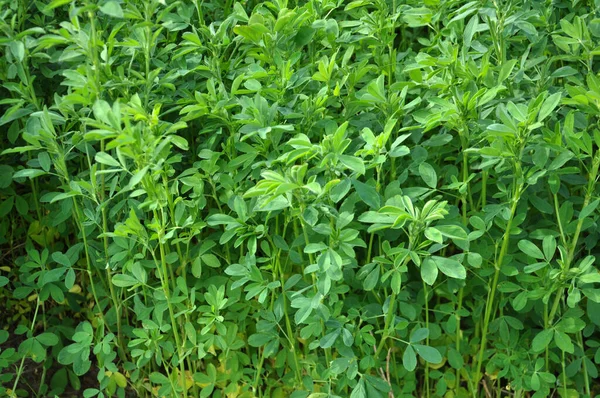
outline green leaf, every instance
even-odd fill
[[[354,342],[354,338],[352,334],[348,329],[344,328],[342,330],[342,337],[344,345],[348,346],[346,347],[351,347]]]
[[[538,146],[535,150],[534,155],[533,153],[532,159],[535,165],[539,167],[541,169],[543,169],[548,160],[550,151],[547,147],[542,146]]]
[[[573,334],[583,330],[586,326],[586,322],[579,318],[572,317],[563,318],[556,326],[556,330],[566,333]]]
[[[543,102],[538,115],[538,121],[540,122],[542,121],[551,114],[559,103],[561,99],[562,93],[558,92],[551,95]]]
[[[221,264],[219,260],[215,255],[211,253],[206,253],[208,254],[203,254],[201,257],[202,261],[207,265],[212,268],[220,268]]]
[[[370,291],[374,289],[379,279],[380,268],[377,264],[373,269],[367,276],[364,281],[364,288],[366,291]]]
[[[562,167],[567,162],[571,159],[572,159],[574,155],[571,151],[566,150],[562,152],[552,161],[548,167],[548,170],[551,171],[556,170]]]
[[[385,214],[379,213],[375,211],[367,211],[360,215],[358,219],[360,222],[369,223],[378,223],[387,224],[385,223],[393,224],[398,216],[393,214]]]
[[[600,327],[600,303],[592,301],[593,300],[588,300],[587,303],[586,312],[591,322],[592,323],[597,326]]]
[[[10,335],[7,330],[0,330],[0,344],[4,344],[8,339]]]
[[[540,386],[539,374],[535,373],[531,375],[531,386],[534,391],[535,391],[539,390]]]
[[[13,168],[7,165],[0,165],[0,188],[7,188],[12,182]]]
[[[427,258],[422,262],[421,267],[421,277],[425,283],[431,286],[435,283],[438,275],[438,268],[433,260]]]
[[[390,285],[392,290],[395,294],[399,294],[401,290],[402,282],[402,276],[401,272],[397,271],[393,271],[392,277]]]
[[[428,186],[432,188],[436,188],[437,184],[437,175],[434,169],[430,164],[426,163],[421,163],[419,166],[419,171],[420,175],[423,180]]]
[[[600,202],[600,199],[596,199],[583,208],[579,215],[579,219],[583,219],[583,218],[587,217],[594,212]]]
[[[47,11],[48,11],[72,2],[72,0],[53,0],[44,8],[46,12]]]
[[[252,334],[248,339],[248,344],[253,347],[261,347],[272,341],[274,335],[262,333],[255,333],[257,334]]]
[[[457,350],[452,347],[451,346],[448,352],[448,361],[451,367],[455,369],[460,369],[464,366],[464,362],[463,358]]]
[[[413,344],[414,350],[418,353],[421,358],[430,363],[437,364],[441,363],[443,358],[439,351],[436,348],[427,346],[425,345]]]
[[[261,39],[263,34],[268,32],[268,29],[263,25],[259,23],[249,24],[251,25],[241,26],[237,26],[233,28],[234,33],[243,37],[253,42],[258,44]]]
[[[153,383],[162,385],[165,384],[169,384],[170,382],[169,378],[161,373],[157,372],[152,372],[149,376],[149,380]]]
[[[78,376],[82,376],[88,372],[90,370],[92,363],[89,359],[86,359],[76,358],[74,362],[73,363],[73,369],[74,373]]]
[[[19,41],[12,41],[9,43],[9,47],[13,56],[20,62],[24,61],[25,53],[25,46],[23,42]]]
[[[57,344],[58,344],[59,340],[58,336],[57,336],[53,333],[43,333],[35,337],[40,343],[46,346],[53,346]]]
[[[440,271],[444,274],[450,277],[457,279],[466,279],[466,270],[462,264],[456,260],[449,258],[442,257],[436,256],[432,256],[432,260],[433,260]]]
[[[566,333],[556,330],[554,334],[554,340],[559,349],[568,353],[574,353],[574,346],[571,340],[571,339]]]
[[[331,200],[335,203],[339,202],[349,191],[351,187],[351,181],[348,179],[344,179],[339,183],[334,186],[331,190],[329,195],[330,195]]]
[[[64,266],[65,267],[69,267],[72,265],[70,259],[64,254],[60,252],[53,252],[51,256],[53,260],[59,264]]]
[[[10,213],[13,208],[15,200],[15,196],[10,196],[9,198],[5,200],[0,203],[0,217],[5,217],[6,215]]]
[[[563,66],[553,71],[551,75],[549,76],[552,78],[559,78],[575,75],[579,72],[577,70],[570,66]]]
[[[554,330],[550,329],[547,329],[540,332],[536,335],[532,341],[532,348],[534,352],[540,352],[544,350],[549,344],[554,334]]]
[[[354,387],[350,396],[350,398],[367,398],[367,396],[365,388],[364,380],[361,378],[360,380],[355,387]]]
[[[390,150],[389,155],[390,157],[395,158],[405,156],[409,154],[410,150],[407,146],[403,145],[400,145]]]
[[[26,178],[24,177],[33,178],[47,174],[45,171],[37,169],[23,169],[18,171],[13,174],[13,179],[20,178]]]
[[[443,236],[441,232],[437,229],[433,227],[429,227],[425,229],[424,234],[426,238],[434,242],[442,244],[443,242]]]
[[[116,1],[110,0],[104,4],[100,7],[100,11],[105,14],[111,17],[118,18],[123,18],[124,14],[120,4]]]
[[[416,367],[417,363],[417,358],[414,350],[412,346],[408,345],[405,350],[403,356],[402,361],[403,359],[403,366],[410,372],[414,371]]]
[[[467,53],[471,46],[472,40],[474,36],[477,31],[479,19],[479,15],[475,14],[469,21],[466,26],[463,33],[463,50]]]
[[[207,220],[208,225],[212,226],[221,225],[235,224],[239,224],[239,222],[234,218],[228,215],[222,214],[214,214],[210,216],[209,216]]]
[[[72,268],[68,270],[65,279],[65,287],[70,290],[74,285],[75,284],[76,276],[75,272]]]
[[[352,184],[361,200],[373,209],[380,209],[380,197],[376,190],[373,186],[366,184],[352,178]]]
[[[112,282],[115,286],[120,287],[128,287],[133,286],[139,284],[138,280],[132,276],[124,274],[117,274],[112,276]]]
[[[517,62],[517,59],[512,59],[502,64],[498,77],[498,84],[499,84],[505,81],[508,77],[514,68]]]
[[[365,168],[363,160],[357,157],[346,155],[339,155],[338,157],[341,163],[349,169],[354,171],[360,175],[365,175]]]
[[[429,335],[429,329],[425,328],[418,328],[414,330],[413,330],[410,336],[410,342],[412,343],[416,343],[425,340]]]
[[[249,79],[244,83],[244,87],[251,91],[259,91],[262,87],[261,83],[258,80],[254,79]]]
[[[547,261],[550,261],[553,257],[556,250],[556,241],[554,237],[549,235],[549,236],[544,237],[543,242],[543,246],[542,244],[544,256]]]
[[[304,249],[304,253],[310,254],[320,252],[325,250],[329,247],[323,243],[319,242],[320,243],[311,243],[307,245]]]
[[[348,367],[350,363],[350,359],[348,358],[338,358],[331,362],[330,370],[335,374],[340,374],[344,372]]]
[[[50,157],[47,152],[40,152],[38,155],[38,160],[43,170],[47,172],[50,170],[51,165],[51,161]]]
[[[313,38],[316,31],[315,29],[309,26],[303,26],[299,28],[298,29],[296,34],[294,37],[294,41],[298,47],[301,47],[307,45]]]
[[[519,249],[526,254],[531,257],[538,259],[544,259],[544,255],[540,249],[534,244],[528,240],[522,239],[523,240],[519,240],[518,245]]]
[[[62,267],[60,268],[52,269],[45,272],[43,275],[41,282],[42,285],[47,285],[56,281],[60,280],[66,271],[66,268]]]
[[[322,338],[320,340],[319,344],[321,348],[331,348],[341,333],[339,329],[336,330],[326,335]]]
[[[134,276],[140,283],[145,284],[146,284],[147,280],[147,274],[144,268],[141,264],[141,263],[137,262],[136,264],[135,262],[131,268],[131,271]]]
[[[520,311],[527,305],[528,299],[528,292],[526,291],[522,291],[515,297],[514,298],[512,302],[513,307],[516,311]]]
[[[468,235],[462,227],[455,225],[436,225],[436,229],[443,235],[452,239],[463,240],[468,240]]]
[[[121,166],[117,160],[107,153],[103,152],[100,152],[96,153],[95,158],[96,162],[103,164],[104,164],[115,167],[121,167]]]
[[[139,170],[134,174],[130,180],[128,185],[129,189],[132,189],[143,179],[147,172],[149,167],[147,166]]]

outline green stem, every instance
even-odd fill
[[[389,329],[394,319],[395,302],[397,295],[392,288],[392,294],[390,295],[390,299],[388,309],[385,320],[382,338],[378,346],[375,354],[375,358],[378,358],[383,349],[386,341],[389,336]],[[402,266],[406,265],[410,259],[410,256],[407,254],[402,263]],[[412,239],[409,245],[409,251],[412,250]]]
[[[212,177],[209,177],[208,180],[212,188],[212,197],[214,200],[219,210],[219,212],[223,214],[223,210],[220,202],[218,198],[217,193],[216,187],[212,179]],[[229,247],[229,243],[225,243],[225,247],[227,263],[231,265],[231,256]]]
[[[256,395],[258,392],[258,386],[260,381],[260,377],[264,360],[264,348],[263,348],[260,355],[259,362],[257,366],[255,379],[254,384],[254,389]]]
[[[167,267],[165,250],[163,242],[164,232],[164,227],[161,221],[158,233],[158,239],[162,271],[161,281],[162,279],[162,285],[169,311],[171,326],[172,327],[178,354],[178,362],[180,367],[182,388],[183,390],[183,396],[185,396],[186,379],[185,378],[185,370],[182,352],[183,347],[179,335],[179,328],[175,318],[175,313],[170,299],[169,276]],[[156,210],[154,210],[154,214],[155,220],[159,220]]]
[[[590,385],[588,372],[587,369],[587,365],[585,359],[586,359],[585,348],[583,341],[582,331],[578,331],[577,337],[578,343],[583,353],[582,368],[582,370],[584,378],[584,384],[587,397],[591,397]]]
[[[548,319],[549,321],[548,315],[549,317],[548,308],[548,302],[544,303],[544,325],[545,329],[549,329]],[[549,370],[549,348],[550,347],[546,346],[545,351],[545,368],[548,373]]]
[[[93,273],[90,255],[89,254],[89,247],[85,230],[82,221],[83,217],[81,211],[77,202],[76,197],[73,197],[74,210],[75,216],[75,221],[81,233],[84,246],[84,251],[86,259],[87,271],[89,277],[91,290],[97,307],[101,318],[104,324],[110,332],[110,327],[107,323],[97,295],[95,284],[93,278]],[[67,184],[68,187],[71,184]]]
[[[109,262],[108,236],[106,234],[108,231],[108,224],[106,211],[106,207],[104,202],[105,198],[105,174],[102,172],[101,179],[101,185],[100,200],[102,204],[102,226],[104,234],[103,239],[103,243],[106,266],[106,272],[110,293],[114,308],[117,327],[117,337],[119,357],[124,360],[127,358],[124,350],[125,346],[121,330],[121,307],[117,298],[113,283],[112,282],[112,274]],[[101,151],[105,152],[105,144],[104,140],[101,140]],[[101,171],[104,171],[105,166],[102,162],[101,167]]]
[[[163,186],[165,190],[166,195],[169,209],[169,215],[173,226],[176,227],[177,225],[175,217],[175,206],[173,198],[170,191],[167,178],[165,174],[163,174]],[[186,271],[187,259],[183,255],[179,241],[177,241],[175,245],[179,260],[182,274],[185,283],[187,286],[187,269]]]
[[[553,194],[554,204],[555,213],[557,217],[557,222],[559,229],[561,240],[565,248],[568,247],[568,243],[567,243],[562,224],[562,222],[559,215],[560,215],[558,200],[557,194]]]
[[[367,264],[371,262],[372,250],[373,243],[374,237],[374,232],[370,234],[369,245],[368,243],[367,260],[366,262]]]
[[[562,276],[566,276],[573,262],[579,238],[585,218],[580,217],[577,224],[566,259],[561,272]],[[588,206],[595,188],[600,165],[600,151],[598,151],[593,160],[592,169],[589,178],[583,205],[582,206],[582,210]],[[564,294],[565,287],[560,287],[556,295],[549,317],[549,325],[551,325],[557,312],[560,301]],[[556,214],[559,219],[559,226],[561,225],[559,213]]]
[[[566,372],[565,359],[565,351],[561,351],[561,362],[563,381],[563,389],[564,397],[568,397],[567,382]]]
[[[424,280],[422,283],[423,287],[425,306],[425,326],[428,331],[429,329],[429,314],[428,295],[427,286]],[[429,378],[429,367],[428,363],[425,363],[425,383],[426,397],[430,397]],[[426,345],[429,346],[429,333],[426,339]]]
[[[299,361],[296,350],[296,346],[295,341],[296,341],[294,332],[293,332],[289,315],[286,293],[284,287],[285,281],[285,277],[280,264],[279,265],[279,271],[282,291],[283,301],[283,305],[286,328],[289,337],[290,343],[290,348],[293,355],[296,368],[296,375],[298,383],[302,383],[302,379],[300,366]],[[279,262],[279,258],[277,261]]]
[[[475,374],[474,382],[478,390],[479,381],[481,378],[481,368],[483,363],[487,342],[487,334],[491,316],[494,308],[495,308],[494,301],[499,279],[501,268],[506,254],[508,250],[508,246],[510,239],[510,232],[512,228],[512,224],[523,186],[522,183],[516,187],[515,194],[512,199],[512,204],[503,239],[499,256],[495,264],[495,270],[490,293],[488,296],[486,304],[482,331],[481,342]]]
[[[464,293],[464,286],[459,289],[457,309],[455,316],[456,316],[456,335],[455,339],[457,353],[460,355],[461,323],[461,319],[459,313],[462,308],[462,304]],[[466,151],[466,144],[464,138],[462,148],[463,148],[462,171],[463,183],[468,185],[468,159]],[[463,224],[466,228],[467,224],[467,219],[468,215],[467,210],[467,198],[465,194],[463,194],[462,199],[462,212]],[[461,378],[460,375],[460,369],[456,369],[456,386],[459,387]]]
[[[25,355],[24,355],[21,360],[12,389],[15,398],[17,396],[16,391],[20,377],[23,371],[24,363],[27,356]],[[37,298],[36,306],[33,319],[32,322],[31,331],[33,332],[35,328],[35,325],[40,305],[39,299],[39,295]]]
[[[310,243],[306,226],[301,216],[300,221],[302,229],[305,242],[306,246]],[[329,367],[331,360],[331,352],[330,348],[324,348],[326,362]],[[317,291],[316,278],[314,273],[312,273],[313,288],[316,293]],[[310,264],[315,264],[315,260],[312,253],[308,253]],[[321,327],[324,335],[326,331],[324,323],[321,318]],[[301,206],[301,215],[304,210],[304,206]]]
[[[458,355],[461,355],[460,350],[461,344],[461,329],[460,325],[461,319],[459,313],[462,309],[462,305],[464,292],[464,288],[459,288],[458,302],[455,314],[457,326],[456,327],[455,347],[457,351]],[[461,380],[460,373],[460,369],[456,369],[456,385],[458,389]]]

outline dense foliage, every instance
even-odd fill
[[[597,265],[600,211],[596,185],[600,164],[600,78],[593,58],[600,54],[600,1],[462,0],[245,0],[0,0],[0,125],[4,131],[0,144],[0,396],[310,397],[591,397],[600,394],[600,292]]]

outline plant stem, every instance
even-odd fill
[[[262,367],[264,360],[264,348],[263,348],[260,355],[259,363],[257,366],[255,379],[254,384],[254,388],[255,394],[258,390],[258,386],[259,384]]]
[[[458,355],[460,355],[461,323],[461,319],[459,313],[462,308],[462,304],[464,293],[464,287],[460,287],[459,291],[457,309],[455,314],[456,320],[456,348]],[[463,138],[463,146],[462,171],[463,183],[468,185],[468,159],[466,151],[467,144]],[[462,201],[462,211],[463,225],[467,227],[467,198],[465,194],[463,194]],[[456,386],[458,387],[460,384],[460,369],[456,369]]]
[[[507,252],[510,239],[510,233],[512,228],[512,224],[523,186],[521,182],[515,189],[515,193],[512,199],[512,204],[503,239],[499,256],[495,264],[495,271],[489,295],[486,304],[482,331],[480,348],[475,373],[474,383],[476,383],[476,390],[478,390],[479,382],[481,378],[481,368],[483,363],[487,342],[487,334],[491,316],[494,308],[495,308],[494,301],[502,265]]]
[[[587,369],[587,365],[585,359],[587,359],[586,355],[585,354],[585,347],[583,341],[582,333],[580,330],[577,334],[577,337],[578,343],[583,353],[582,367],[582,371],[584,379],[585,390],[588,397],[591,397],[590,385],[588,372]]]
[[[456,345],[455,347],[457,351],[458,355],[460,355],[461,337],[460,317],[459,313],[462,309],[462,305],[464,292],[464,288],[462,286],[459,290],[458,302],[455,313],[456,321],[456,334],[455,341]],[[456,369],[456,383],[457,389],[460,384],[461,377],[460,376],[460,369]]]
[[[426,282],[422,280],[424,298],[425,304],[425,327],[429,332],[429,315],[428,294]],[[429,366],[426,361],[425,365],[425,383],[426,397],[430,397],[429,378]],[[426,339],[426,345],[429,346],[429,333]]]
[[[567,382],[566,374],[565,357],[565,351],[561,351],[561,364],[563,380],[563,389],[564,397],[568,397]]]
[[[186,381],[185,376],[185,370],[182,352],[183,346],[179,334],[179,328],[175,318],[175,315],[172,303],[170,298],[169,277],[166,261],[166,255],[163,242],[164,234],[164,227],[161,221],[160,224],[160,228],[158,232],[158,239],[160,255],[160,259],[162,268],[162,286],[166,298],[169,311],[171,326],[172,327],[178,354],[178,362],[180,367],[183,396],[185,396]],[[154,210],[154,214],[155,220],[159,220],[156,210]]]
[[[93,278],[93,273],[90,255],[89,254],[89,247],[85,230],[82,222],[83,216],[81,212],[75,196],[72,200],[74,205],[75,221],[81,233],[84,246],[84,251],[86,259],[87,271],[90,281],[90,285],[94,299],[99,311],[100,316],[104,324],[110,332],[110,327],[107,323],[97,295],[96,289]]]
[[[13,384],[12,390],[15,397],[17,396],[16,391],[20,377],[23,371],[24,363],[27,355],[23,355],[16,376],[16,378]],[[32,334],[36,326],[35,325],[39,308],[40,307],[39,296],[37,298],[35,310],[31,328]]]
[[[382,350],[389,335],[389,329],[394,319],[394,308],[397,295],[392,288],[392,295],[391,293],[388,309],[385,320],[382,338],[378,346],[375,354],[375,358],[378,358]],[[403,261],[401,266],[406,265],[410,259],[410,257],[407,253]],[[412,250],[412,239],[410,240],[408,251]]]
[[[122,335],[121,328],[121,307],[118,301],[112,280],[112,274],[109,262],[108,236],[106,234],[108,231],[108,226],[106,210],[106,206],[104,202],[105,198],[105,174],[102,172],[101,179],[101,187],[100,196],[102,219],[102,226],[104,235],[103,238],[103,243],[106,267],[105,266],[110,293],[114,308],[117,327],[117,337],[119,357],[124,360],[127,358],[124,350],[125,346]],[[101,140],[101,151],[105,152],[105,144],[104,140]],[[101,171],[104,171],[105,166],[102,162],[101,167]]]
[[[300,221],[303,232],[305,243],[307,245],[310,243],[306,226],[301,215],[300,220]],[[329,365],[331,361],[331,352],[330,348],[325,348],[324,351],[327,365]],[[312,273],[313,287],[316,294],[317,291],[316,278],[314,273]],[[308,253],[310,264],[316,264],[312,253]],[[323,320],[321,319],[321,326],[324,335],[326,333],[325,326]],[[304,205],[301,208],[301,214],[304,212]]]
[[[598,175],[600,164],[600,151],[598,151],[595,156],[592,163],[592,169],[590,173],[584,201],[582,206],[582,210],[588,206],[595,188],[596,182]],[[575,232],[573,236],[566,260],[563,266],[561,273],[563,277],[567,274],[573,262],[579,238],[585,218],[580,217],[577,224]],[[551,325],[557,312],[560,301],[564,294],[565,287],[560,287],[556,295],[549,317],[549,325]],[[557,212],[557,216],[559,219],[559,227],[560,225],[560,217]]]
[[[298,383],[302,383],[301,371],[300,368],[299,361],[296,350],[296,340],[295,335],[292,329],[288,308],[286,291],[285,290],[285,275],[281,263],[281,249],[278,249],[275,261],[273,280],[279,278],[283,303],[283,308],[287,333],[290,345],[290,351],[292,351],[296,368],[295,371]],[[277,215],[276,219],[275,234],[278,234],[279,228],[279,219]],[[270,236],[268,238],[274,250],[276,247]],[[282,235],[285,236],[287,224],[284,224]]]
[[[544,328],[548,330],[549,325],[548,324],[548,314],[549,316],[548,309],[548,302],[544,303]],[[545,351],[545,367],[546,371],[549,371],[549,348],[550,347],[546,346]]]

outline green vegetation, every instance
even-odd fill
[[[0,0],[0,125],[4,133],[0,142],[0,397],[287,397],[296,398],[505,397],[595,397],[600,395],[600,305],[598,180],[600,163],[600,69],[593,59],[600,54],[600,1],[570,0],[356,0]]]

